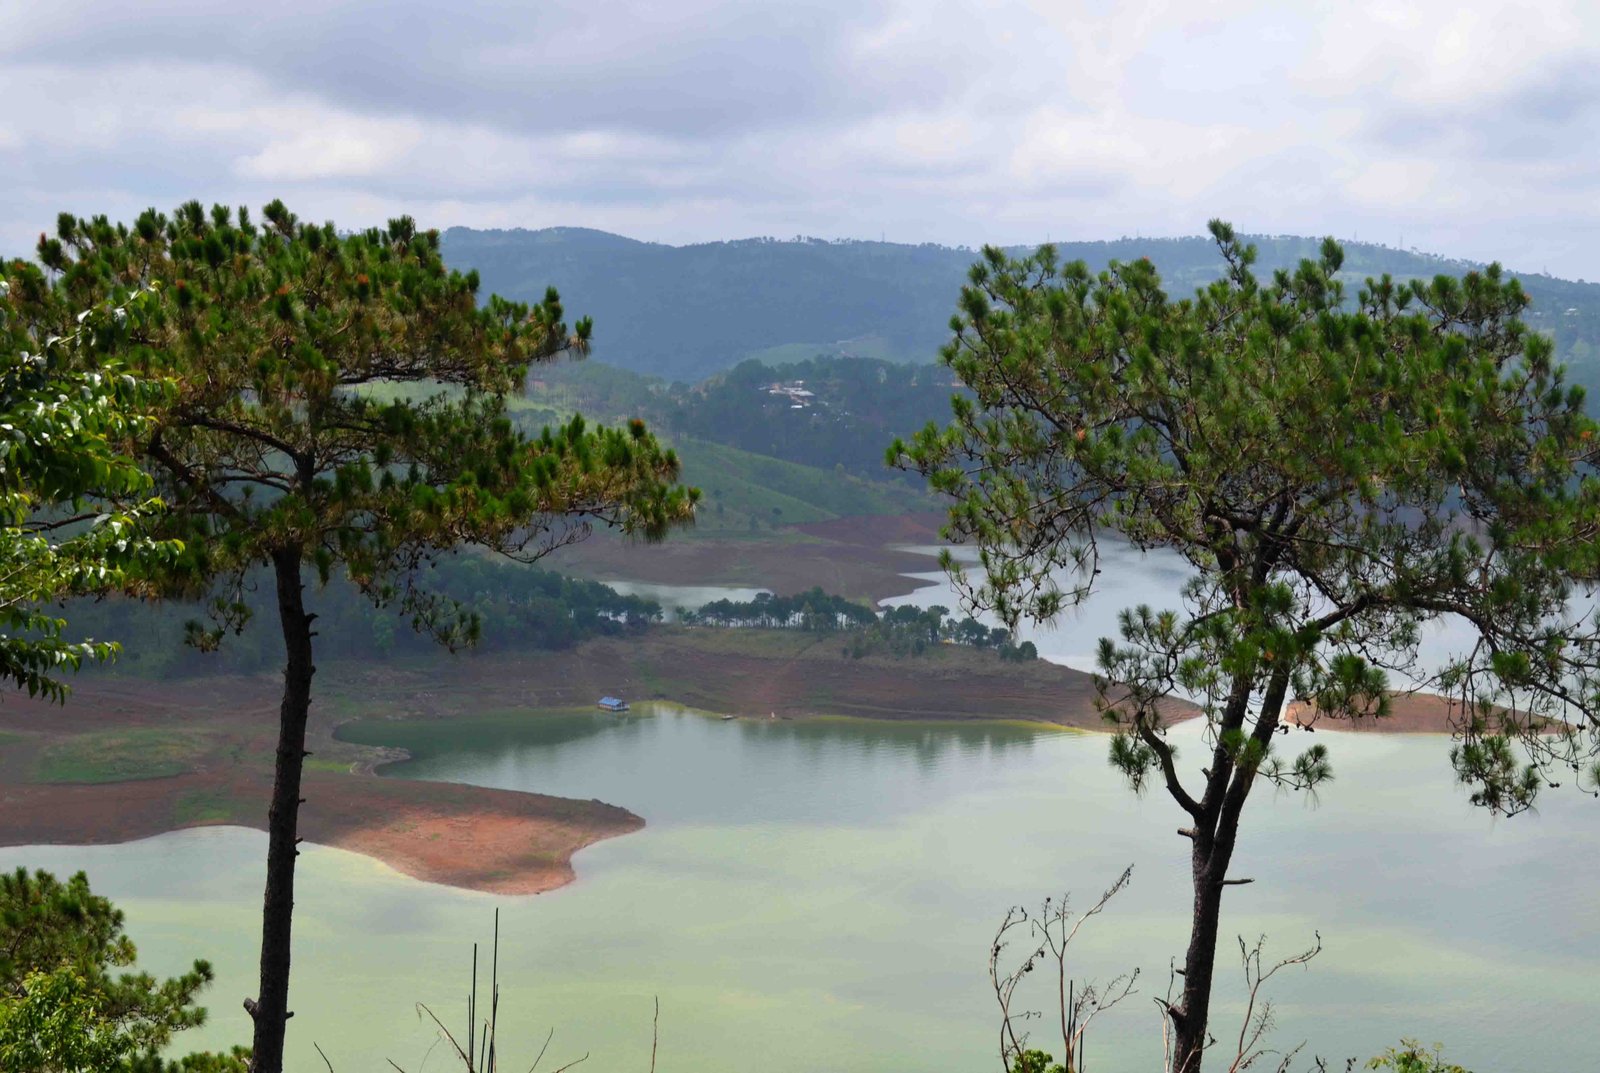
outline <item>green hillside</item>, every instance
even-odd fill
[[[793,463],[727,446],[679,436],[672,441],[683,462],[683,481],[700,488],[703,494],[695,532],[710,535],[757,533],[779,526],[829,520],[836,517],[875,514],[896,514],[932,509],[929,499],[905,484],[865,479],[839,470],[829,470]]]
[[[931,361],[947,338],[947,323],[975,251],[934,245],[755,239],[674,247],[578,228],[495,231],[452,228],[443,234],[443,253],[455,267],[480,269],[486,290],[531,299],[556,284],[570,312],[595,317],[596,357],[605,362],[672,380],[693,382],[754,357],[773,363],[830,354],[904,361]],[[1554,335],[1561,355],[1585,367],[1600,364],[1600,285],[1526,273],[1520,275],[1535,301],[1529,323]],[[1056,243],[1063,259],[1081,259],[1097,270],[1111,261],[1150,256],[1167,278],[1169,293],[1182,294],[1216,276],[1222,266],[1210,239],[1195,238]],[[1467,271],[1473,264],[1365,243],[1349,242],[1343,279],[1351,285],[1384,272],[1404,279]],[[1314,255],[1320,240],[1292,236],[1255,236],[1263,274]],[[1595,371],[1585,368],[1583,380],[1600,380]]]
[[[745,449],[735,442],[741,427],[728,406],[716,411],[732,436],[696,436],[684,430],[687,400],[701,401],[701,391],[687,391],[597,362],[580,362],[542,368],[526,393],[508,400],[511,418],[530,432],[568,420],[576,412],[591,421],[613,425],[638,415],[677,451],[683,464],[681,480],[705,493],[696,526],[684,536],[764,533],[779,527],[857,515],[896,514],[932,509],[933,504],[917,482],[897,478],[882,465],[882,453],[891,435],[852,429],[849,435],[862,440],[863,464],[807,464]],[[418,393],[424,389],[381,384],[364,386],[363,392],[378,398]],[[942,388],[922,401],[943,411],[949,393]],[[763,396],[750,393],[750,412],[759,420]],[[701,419],[698,423],[715,435],[718,421]],[[926,421],[931,414],[916,416],[915,424]],[[433,388],[451,394],[457,389]]]

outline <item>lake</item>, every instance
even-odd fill
[[[501,908],[502,1055],[524,1070],[553,1026],[547,1070],[590,1052],[585,1069],[648,1069],[653,997],[661,998],[661,1072],[995,1070],[996,1013],[984,973],[994,927],[1008,906],[1070,891],[1085,906],[1130,863],[1132,886],[1079,936],[1073,961],[1080,981],[1141,967],[1140,994],[1097,1022],[1087,1053],[1093,1073],[1158,1069],[1159,1021],[1150,997],[1166,992],[1169,959],[1181,955],[1189,915],[1186,852],[1174,806],[1158,793],[1134,799],[1107,766],[1105,738],[1019,726],[722,720],[643,704],[632,716],[533,713],[464,724],[353,724],[346,736],[407,746],[415,758],[385,773],[606,800],[645,816],[645,830],[581,852],[573,886],[529,899],[479,895],[415,881],[353,853],[307,846],[300,871],[289,1068],[319,1071],[315,1039],[342,1073],[381,1068],[386,1057],[415,1073],[435,1036],[412,1008],[424,1001],[453,1026],[463,1022],[472,941],[488,942],[493,908]],[[1250,805],[1234,872],[1257,882],[1228,892],[1223,935],[1268,936],[1268,956],[1298,953],[1320,930],[1326,949],[1306,970],[1285,971],[1270,983],[1279,1023],[1273,1042],[1336,1058],[1371,1055],[1404,1035],[1447,1042],[1449,1056],[1482,1073],[1590,1068],[1588,1032],[1600,1006],[1592,986],[1600,950],[1600,802],[1552,792],[1539,815],[1498,822],[1468,806],[1452,783],[1443,739],[1324,733],[1338,776],[1316,804],[1260,790]],[[124,907],[145,968],[170,974],[198,955],[217,965],[212,1024],[184,1038],[185,1047],[247,1040],[241,997],[253,993],[265,835],[220,827],[114,846],[0,849],[0,865],[89,870],[94,886]],[[1036,643],[1068,663],[1088,655],[1110,603],[1097,604]],[[1233,947],[1221,954],[1215,1033],[1236,1036],[1243,988]],[[1173,591],[1172,579],[1132,569],[1108,601]],[[1038,980],[1029,1005],[1044,1007],[1054,982]],[[1198,731],[1179,728],[1179,748],[1198,751]],[[916,594],[920,602],[950,602],[937,585]],[[425,1068],[447,1068],[437,1048]]]

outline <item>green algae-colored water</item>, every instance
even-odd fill
[[[660,1071],[992,1070],[996,1023],[984,968],[993,927],[1008,906],[1068,890],[1087,900],[1133,863],[1133,886],[1079,938],[1079,977],[1141,967],[1140,995],[1097,1023],[1088,1058],[1093,1071],[1158,1069],[1158,1021],[1149,997],[1166,989],[1168,959],[1182,951],[1188,899],[1178,819],[1164,798],[1133,799],[1107,769],[1104,738],[1015,727],[719,720],[668,708],[624,717],[588,713],[498,718],[474,724],[352,724],[348,737],[407,746],[416,756],[389,777],[444,779],[614,801],[648,818],[647,829],[580,853],[577,883],[541,897],[489,897],[417,882],[357,855],[309,846],[301,863],[290,1068],[322,1069],[311,1042],[320,1042],[340,1073],[381,1068],[387,1056],[416,1071],[435,1036],[413,1011],[418,1001],[461,1023],[472,940],[487,940],[493,906],[501,908],[502,1048],[506,1068],[526,1069],[549,1027],[557,1030],[543,1069],[591,1052],[590,1070],[648,1068],[653,996],[661,997]],[[1270,952],[1295,953],[1319,930],[1327,949],[1309,968],[1276,977],[1277,1042],[1332,1056],[1370,1055],[1403,1034],[1448,1041],[1450,1054],[1479,1072],[1589,1068],[1600,933],[1600,831],[1592,801],[1552,793],[1541,815],[1496,823],[1469,808],[1451,785],[1443,740],[1325,734],[1339,775],[1317,807],[1263,793],[1252,805],[1235,874],[1258,880],[1228,893],[1225,933],[1268,934]],[[87,868],[96,886],[124,906],[147,967],[169,973],[197,955],[217,964],[212,1023],[185,1043],[222,1046],[248,1033],[239,999],[252,992],[264,835],[219,827],[110,847],[40,847],[0,850],[0,867]],[[1218,1026],[1236,1034],[1241,980],[1229,960],[1221,968]],[[423,1068],[447,1068],[437,1050]]]
[[[449,780],[615,802],[646,817],[647,828],[580,853],[575,885],[535,898],[490,897],[417,882],[363,857],[308,845],[301,860],[290,1069],[321,1071],[315,1039],[342,1073],[384,1069],[387,1056],[409,1071],[448,1068],[415,1002],[461,1024],[473,940],[487,940],[494,906],[502,909],[502,1068],[526,1070],[551,1027],[557,1030],[541,1070],[591,1053],[582,1070],[648,1069],[653,997],[661,997],[660,1073],[958,1072],[998,1069],[986,960],[995,925],[1008,906],[1071,890],[1085,904],[1132,863],[1133,885],[1079,937],[1073,962],[1080,980],[1141,968],[1140,994],[1096,1023],[1087,1054],[1092,1073],[1159,1069],[1158,996],[1186,938],[1189,890],[1179,815],[1160,793],[1134,799],[1107,767],[1105,738],[1019,726],[733,721],[643,705],[634,716],[531,712],[447,724],[357,723],[344,728],[349,738],[408,747],[415,759],[386,771],[387,777]],[[1600,1015],[1600,803],[1562,790],[1547,794],[1539,815],[1498,822],[1470,808],[1450,778],[1444,739],[1322,733],[1338,775],[1316,806],[1260,788],[1247,813],[1234,874],[1257,882],[1228,891],[1223,934],[1268,935],[1268,955],[1298,953],[1320,930],[1326,949],[1309,967],[1275,977],[1276,1044],[1338,1059],[1369,1056],[1405,1035],[1447,1042],[1449,1056],[1480,1073],[1594,1069],[1590,1027]],[[250,830],[213,827],[115,847],[0,849],[0,865],[89,870],[96,887],[123,904],[147,967],[171,973],[199,955],[217,964],[212,1024],[184,1042],[217,1047],[248,1038],[241,997],[253,993],[265,836]],[[1028,632],[1046,656],[1083,668],[1122,606],[1170,606],[1187,572],[1181,563],[1110,546],[1100,595],[1053,630]],[[1221,957],[1214,1032],[1236,1039],[1244,989],[1230,947]],[[959,606],[957,595],[935,575],[906,602]],[[1425,638],[1423,662],[1433,663],[1461,638],[1446,625]],[[1187,756],[1200,755],[1197,729],[1174,731]],[[1050,986],[1023,995],[1042,1008]],[[685,589],[675,607],[707,595]]]

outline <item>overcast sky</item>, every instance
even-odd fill
[[[538,0],[206,2],[202,0],[0,0],[0,250],[24,254],[60,210],[121,216],[194,198],[256,205],[280,195],[301,215],[358,227],[407,211],[429,226],[590,226],[668,243],[793,234],[969,244],[1199,233],[1212,215],[1252,232],[1335,234],[1596,280],[1600,272],[1600,2],[1491,3],[1480,0],[1332,0],[974,3],[886,0]]]

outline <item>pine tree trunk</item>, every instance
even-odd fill
[[[1172,1073],[1200,1073],[1209,1036],[1208,1024],[1223,892],[1236,845],[1242,813],[1256,778],[1257,768],[1236,769],[1227,749],[1219,745],[1212,758],[1212,769],[1221,776],[1213,780],[1202,803],[1202,813],[1193,829],[1192,878],[1194,900],[1190,942],[1185,959],[1182,997],[1177,1007],[1169,1012],[1174,1031]],[[1290,669],[1286,666],[1272,672],[1250,738],[1264,752],[1277,729],[1290,679]],[[1246,698],[1254,685],[1236,687],[1235,694]],[[1243,715],[1229,723],[1235,727],[1243,725]]]
[[[264,901],[258,999],[244,1003],[254,1019],[252,1073],[282,1073],[286,1023],[292,1014],[287,1008],[291,953],[291,931],[298,835],[298,820],[307,723],[313,674],[311,616],[304,611],[300,548],[274,552],[273,561],[286,658],[273,792],[268,819],[269,846]]]
[[[1221,853],[1216,845],[1204,845],[1197,838],[1192,860],[1192,877],[1194,898],[1190,940],[1185,959],[1182,995],[1174,1022],[1173,1073],[1200,1073],[1208,1034],[1209,1008],[1213,981],[1224,877],[1231,852]]]

